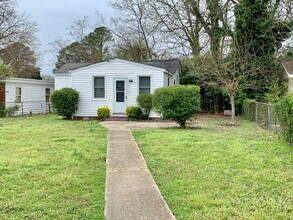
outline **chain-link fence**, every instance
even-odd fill
[[[50,113],[51,111],[51,104],[50,102],[38,101],[26,101],[22,102],[0,102],[0,117],[11,116],[17,116],[35,114],[39,114]]]
[[[277,134],[281,134],[281,127],[276,113],[274,107],[274,105],[270,104],[263,103],[257,102],[251,102],[244,104],[244,112],[243,110],[244,117],[256,123],[266,129],[271,130],[277,133]]]

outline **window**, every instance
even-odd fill
[[[94,98],[105,98],[105,77],[94,77]]]
[[[15,102],[21,102],[21,88],[20,87],[16,87],[16,91]]]
[[[139,94],[149,94],[151,93],[150,78],[151,77],[139,77]]]
[[[46,102],[50,102],[50,88],[46,88],[45,91],[45,98]]]

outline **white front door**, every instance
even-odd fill
[[[115,79],[114,82],[114,113],[118,113],[125,114],[126,108],[126,80],[120,79]]]

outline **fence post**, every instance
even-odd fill
[[[271,106],[270,105],[266,105],[268,106],[268,125],[267,126],[269,131],[271,128]]]
[[[24,113],[23,102],[21,102],[22,116]]]
[[[246,107],[244,111],[245,113],[245,115],[247,119],[250,119],[250,106],[249,104],[247,109]]]

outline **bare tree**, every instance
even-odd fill
[[[112,30],[114,34],[122,44],[132,45],[134,40],[136,45],[138,42],[141,46],[147,48],[148,59],[155,59],[161,51],[159,43],[160,37],[157,30],[161,27],[148,15],[150,8],[149,0],[121,0],[117,1],[111,1],[110,4],[119,14],[121,16],[112,19],[112,24],[113,26]]]
[[[236,124],[235,114],[236,116],[235,103],[235,98],[238,93],[246,89],[256,89],[258,85],[256,81],[251,79],[259,73],[260,67],[255,66],[251,67],[249,61],[255,56],[248,52],[248,45],[242,48],[243,52],[241,55],[245,54],[245,56],[241,56],[235,52],[230,53],[228,56],[221,54],[215,59],[211,52],[206,58],[206,62],[202,70],[217,78],[217,80],[209,83],[220,88],[227,93],[230,99],[231,109],[231,126]]]
[[[68,35],[69,37],[75,41],[80,42],[81,42],[84,37],[88,34],[90,26],[87,15],[86,17],[85,15],[83,18],[76,21],[73,21],[70,27],[68,29],[67,27]]]
[[[201,43],[203,46],[204,42],[200,42],[200,36],[202,27],[198,19],[194,16],[193,11],[192,4],[190,4],[190,0],[150,0],[149,3],[151,6],[151,10],[149,14],[160,26],[160,33],[164,35],[165,42],[169,49],[174,50],[179,54],[189,55],[191,50],[191,55],[198,56],[202,48]],[[196,2],[199,6],[200,0]]]
[[[292,21],[293,19],[293,1],[291,0],[281,0],[276,2],[277,17],[282,20],[285,21]]]
[[[0,47],[4,47],[12,43],[19,42],[26,44],[32,45],[35,41],[35,33],[38,31],[36,22],[32,21],[31,16],[23,13],[17,12],[15,9],[16,2],[13,0],[1,0],[0,3]]]

